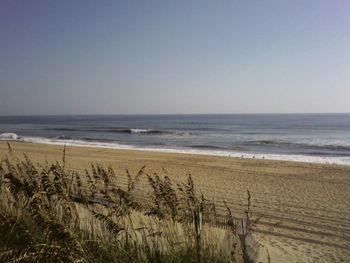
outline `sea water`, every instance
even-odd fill
[[[0,140],[12,140],[39,143],[125,149],[138,149],[155,151],[176,152],[227,156],[245,158],[263,158],[270,159],[343,164],[350,165],[350,114],[225,114],[221,115],[92,115],[70,116],[0,116]]]

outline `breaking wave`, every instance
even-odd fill
[[[153,129],[132,128],[112,128],[114,127],[106,128],[103,127],[99,128],[76,128],[56,127],[58,128],[53,128],[50,130],[61,131],[75,131],[94,132],[98,132],[119,133],[139,134],[152,135],[167,135],[171,134],[178,135],[188,135],[192,134],[190,132],[174,131],[165,130]]]
[[[329,144],[314,142],[310,141],[309,143],[299,142],[294,142],[278,140],[254,140],[252,141],[247,141],[247,144],[253,145],[257,145],[276,146],[276,147],[281,146],[294,147],[319,149],[332,150],[341,150],[350,151],[350,145],[346,145],[337,143]]]
[[[16,140],[20,137],[15,133],[4,133],[0,134],[0,140]]]
[[[167,152],[184,153],[205,155],[222,156],[245,158],[249,158],[296,161],[301,162],[324,163],[332,163],[350,165],[350,159],[349,155],[336,154],[332,156],[327,155],[322,152],[312,152],[313,156],[308,152],[297,154],[271,154],[267,153],[245,152],[243,148],[238,147],[230,148],[203,144],[201,145],[194,145],[186,147],[179,147],[167,145],[157,144],[145,146],[141,146],[121,144],[116,141],[96,138],[84,137],[77,139],[73,139],[69,137],[61,136],[52,138],[20,136],[15,133],[8,132],[0,134],[0,140],[5,141],[15,141],[46,144],[59,145],[102,148],[117,149],[130,149],[152,151]],[[259,141],[249,141],[252,143],[267,145],[271,145],[286,143],[266,140],[261,140]],[[140,133],[149,132],[149,130],[139,130],[129,132]],[[337,145],[331,145],[331,147],[344,147],[349,150],[349,147]],[[321,147],[329,147],[329,145],[324,145]]]

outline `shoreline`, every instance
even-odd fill
[[[252,153],[224,150],[197,149],[193,148],[171,148],[142,147],[131,145],[126,145],[110,142],[103,142],[66,139],[68,140],[37,137],[17,137],[19,138],[9,140],[3,139],[0,142],[18,142],[49,145],[77,147],[110,149],[121,150],[129,150],[153,152],[166,153],[188,154],[210,156],[217,156],[233,158],[256,159],[278,161],[287,161],[305,163],[313,163],[333,165],[341,165],[350,166],[350,157],[343,156],[345,157],[307,155],[285,154]]]

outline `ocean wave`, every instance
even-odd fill
[[[116,128],[112,127],[90,128],[80,128],[82,127],[76,128],[57,127],[55,128],[50,128],[50,130],[61,131],[72,131],[93,132],[98,132],[119,133],[127,133],[131,134],[150,135],[168,135],[170,134],[182,136],[180,135],[191,135],[191,132],[175,131],[165,130],[155,129],[133,128]]]
[[[61,135],[56,137],[55,138],[55,139],[68,140],[73,139],[71,137],[63,135]]]
[[[250,140],[252,141],[248,141],[245,143],[256,145],[264,145],[279,146],[296,147],[307,148],[318,149],[337,150],[341,150],[350,151],[350,146],[338,143],[330,144],[315,142],[303,143],[305,142],[294,142],[278,140]]]
[[[15,133],[4,133],[0,134],[0,140],[18,140],[19,136]]]
[[[157,135],[158,134],[173,134],[173,132],[163,130],[151,129],[145,129],[133,128],[135,129],[130,129],[130,133],[143,134],[153,134]]]
[[[242,147],[237,146],[233,147],[228,146],[228,147],[221,146],[217,146],[208,144],[205,144],[201,145],[192,145],[188,147],[190,148],[199,149],[208,150],[231,151],[241,151],[245,149]]]
[[[167,130],[151,129],[136,128],[124,129],[120,129],[116,128],[114,129],[110,129],[106,130],[109,132],[120,133],[126,133],[142,135],[175,135],[179,136],[190,135],[192,134],[190,132],[174,131]]]
[[[231,157],[248,158],[262,159],[281,160],[302,162],[321,163],[337,164],[350,165],[350,158],[348,155],[340,156],[325,156],[319,153],[318,156],[313,155],[309,155],[309,153],[302,154],[281,154],[259,153],[249,153],[235,149],[229,149],[207,145],[200,145],[188,147],[182,147],[168,146],[164,147],[148,146],[149,147],[120,144],[118,142],[102,139],[90,138],[88,137],[79,139],[57,138],[47,138],[39,137],[19,136],[14,133],[2,133],[0,136],[0,140],[11,140],[35,143],[57,145],[62,145],[84,147],[86,147],[116,149],[127,149],[162,152],[181,153],[204,155],[221,156]]]
[[[115,141],[107,139],[99,138],[84,137],[83,136],[80,140],[88,142],[102,142],[111,143]]]
[[[91,138],[72,139],[52,138],[36,137],[22,136],[24,137],[19,137],[18,141],[33,143],[45,144],[56,145],[65,145],[70,146],[87,147],[100,148],[121,149],[130,149],[134,148],[134,146],[128,145],[122,145],[116,142],[105,139]]]

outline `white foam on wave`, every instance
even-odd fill
[[[134,128],[129,130],[133,133],[147,133],[153,131],[149,129],[144,129]]]
[[[16,133],[3,133],[1,134],[0,135],[0,140],[18,140],[19,137],[18,136]]]
[[[119,144],[115,142],[99,142],[79,140],[62,139],[52,138],[54,139],[39,137],[29,137],[25,136],[21,137],[14,133],[4,133],[0,135],[0,140],[14,140],[26,142],[35,143],[57,145],[62,145],[82,147],[104,148],[113,149],[124,149],[148,151],[161,152],[190,154],[205,155],[229,157],[244,158],[249,158],[287,161],[291,161],[313,163],[335,164],[350,165],[350,157],[342,156],[343,157],[320,156],[298,155],[276,154],[260,154],[239,152],[235,151],[213,150],[182,148],[166,148],[144,147],[140,147],[129,145]]]
[[[269,137],[259,137],[261,138],[256,138],[252,140],[248,140],[247,142],[249,143],[253,143],[263,145],[273,145],[275,146],[280,145],[299,146],[304,147],[327,148],[335,149],[338,148],[346,148],[350,147],[350,137],[348,138],[337,139],[321,138],[323,139],[317,138],[313,139],[307,138],[308,139],[293,138],[289,138],[277,139]]]
[[[21,137],[20,141],[35,143],[45,144],[56,145],[65,145],[69,146],[88,147],[101,148],[120,149],[132,149],[135,147],[127,145],[123,145],[116,143],[102,142],[86,141],[82,140],[60,139],[54,139],[38,137]]]
[[[286,161],[290,161],[312,163],[335,164],[350,165],[350,157],[330,157],[320,156],[298,155],[276,154],[258,154],[239,152],[227,151],[207,150],[185,149],[175,149],[167,148],[169,149],[159,148],[134,148],[136,149],[150,151],[168,152],[171,153],[182,153],[204,155],[218,156],[238,158],[259,159],[275,160]]]

